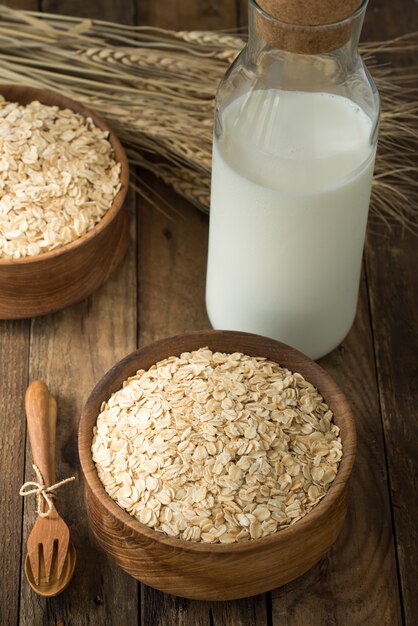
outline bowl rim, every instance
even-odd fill
[[[79,424],[78,437],[78,446],[81,468],[87,488],[113,518],[133,533],[176,549],[197,553],[211,553],[215,552],[228,553],[246,552],[256,549],[267,548],[279,542],[289,540],[294,534],[319,522],[323,518],[325,524],[327,512],[343,495],[352,470],[356,451],[357,437],[354,419],[347,400],[335,381],[321,366],[299,351],[281,342],[256,334],[234,331],[206,330],[186,332],[154,341],[132,352],[119,361],[97,382],[83,408]],[[223,544],[217,543],[193,542],[166,535],[143,524],[118,505],[106,491],[98,476],[91,454],[91,444],[93,436],[92,427],[89,435],[89,407],[99,399],[104,402],[103,392],[124,366],[135,363],[149,352],[174,340],[186,342],[182,352],[189,351],[186,343],[201,336],[205,337],[201,347],[211,347],[207,339],[219,337],[226,334],[237,339],[238,344],[242,338],[267,343],[277,349],[287,352],[315,369],[317,373],[332,392],[338,394],[339,417],[344,417],[348,431],[343,441],[343,453],[337,474],[328,491],[318,504],[303,517],[292,525],[276,531],[268,536],[239,543]],[[133,367],[131,376],[137,372]],[[349,448],[344,452],[345,445]],[[240,351],[239,344],[236,351]]]
[[[115,161],[121,165],[120,178],[120,188],[110,207],[93,228],[76,239],[51,250],[32,256],[21,257],[17,259],[5,258],[0,257],[0,266],[24,265],[52,259],[73,251],[73,250],[86,244],[94,237],[102,232],[118,215],[123,205],[127,193],[129,181],[129,167],[125,151],[118,137],[103,117],[84,105],[84,104],[50,89],[37,88],[20,84],[0,83],[0,93],[10,102],[20,103],[17,97],[9,100],[4,91],[12,90],[17,94],[27,94],[31,96],[31,102],[37,100],[42,103],[48,98],[48,106],[57,106],[61,109],[69,109],[87,118],[91,118],[95,126],[110,133],[108,139],[113,149]]]

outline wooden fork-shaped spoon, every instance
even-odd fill
[[[70,541],[69,529],[52,504],[50,512],[47,517],[38,516],[27,542],[28,553],[25,564],[25,572],[32,588],[41,595],[48,596],[58,595],[69,583],[74,572],[76,557],[75,550]],[[57,407],[55,399],[51,396],[45,383],[41,381],[33,381],[27,389],[25,400],[28,427],[34,463],[38,468],[43,478],[46,487],[53,485],[55,480],[55,442]],[[47,502],[42,499],[42,512],[46,512],[48,508]]]

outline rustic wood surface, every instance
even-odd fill
[[[59,512],[69,524],[79,559],[74,580],[62,597],[46,600],[33,595],[21,573],[27,536],[33,524],[35,503],[28,497],[23,503],[17,494],[22,481],[33,479],[24,418],[24,392],[29,380],[44,378],[58,400],[57,478],[80,473],[77,454],[77,427],[82,405],[95,383],[119,358],[152,340],[183,331],[209,327],[204,304],[204,286],[208,228],[206,217],[147,175],[147,182],[180,211],[181,216],[172,222],[143,201],[130,197],[131,241],[128,255],[117,273],[89,298],[58,313],[33,320],[0,323],[0,396],[3,404],[0,425],[0,512],[2,520],[0,606],[0,625],[45,625],[246,626],[379,626],[416,625],[418,613],[418,547],[417,514],[418,462],[416,409],[417,366],[417,239],[396,229],[389,236],[384,227],[375,225],[368,237],[358,313],[353,329],[341,347],[320,362],[335,379],[347,396],[355,416],[358,434],[358,452],[352,479],[349,513],[343,531],[333,549],[319,564],[301,578],[273,592],[245,600],[217,603],[190,601],[165,595],[133,580],[103,554],[92,538],[87,524],[80,481],[67,487],[60,496]],[[81,0],[7,0],[10,6],[182,29],[229,28],[246,23],[246,0],[129,0],[85,2]],[[383,39],[418,29],[418,8],[415,0],[370,0],[362,40]]]

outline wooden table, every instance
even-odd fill
[[[416,625],[418,621],[418,518],[417,383],[417,240],[397,229],[390,233],[376,226],[368,236],[358,312],[354,326],[343,345],[321,361],[347,394],[355,415],[359,437],[358,454],[351,486],[351,506],[344,530],[328,556],[301,579],[271,593],[246,600],[224,603],[193,602],[168,596],[138,583],[118,568],[94,544],[87,525],[80,482],[61,491],[59,508],[70,527],[79,556],[75,579],[63,596],[46,602],[32,593],[21,573],[28,531],[34,523],[34,502],[17,495],[22,482],[32,479],[31,458],[27,444],[23,404],[24,391],[30,379],[43,378],[59,401],[58,442],[58,477],[80,475],[77,451],[77,428],[81,407],[93,385],[114,362],[140,345],[180,331],[209,327],[204,304],[204,291],[208,219],[149,176],[146,181],[180,210],[181,217],[171,222],[142,200],[130,196],[129,205],[133,216],[129,254],[121,267],[106,284],[84,302],[48,317],[0,324],[0,396],[1,400],[0,449],[1,546],[0,551],[0,624],[36,626],[42,624],[148,626],[250,626],[347,626]],[[111,20],[181,29],[229,28],[246,23],[246,3],[233,0],[91,0],[9,0],[13,7],[39,9]],[[371,0],[362,39],[384,39],[418,28],[418,9],[415,1]]]

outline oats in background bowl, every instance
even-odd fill
[[[49,251],[75,240],[93,228],[109,209],[120,188],[120,165],[115,161],[112,147],[108,139],[109,133],[96,127],[92,120],[70,110],[42,104],[36,100],[26,105],[7,101],[0,95],[0,258],[16,259]]]

